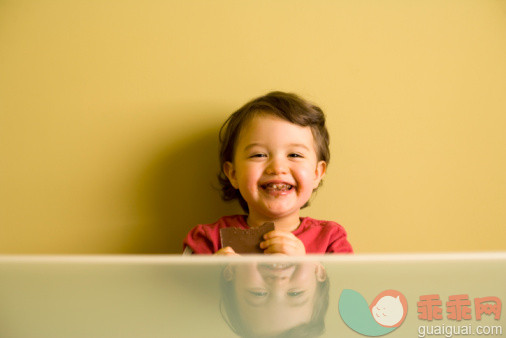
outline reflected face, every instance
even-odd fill
[[[235,270],[235,290],[238,308],[241,316],[246,324],[255,335],[276,334],[310,321],[313,313],[319,268],[324,269],[321,265],[307,262],[300,264],[287,263],[267,264],[260,264],[254,263],[237,266]]]

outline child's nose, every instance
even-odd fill
[[[289,281],[289,277],[284,275],[269,275],[271,276],[266,276],[266,282],[272,285],[278,284],[276,285],[282,285],[288,282]]]
[[[267,168],[266,169],[266,173],[272,175],[276,175],[283,174],[287,172],[287,167],[285,161],[282,159],[276,158],[272,158],[268,164]]]

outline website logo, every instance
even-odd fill
[[[345,324],[353,330],[363,335],[375,337],[384,335],[393,331],[403,323],[407,313],[407,302],[405,296],[397,290],[386,290],[378,294],[369,306],[363,295],[351,289],[346,289],[342,291],[339,301],[339,313]]]

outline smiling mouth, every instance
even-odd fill
[[[278,262],[280,263],[262,263],[258,264],[258,266],[264,269],[271,270],[282,270],[290,268],[296,264],[292,263]]]
[[[265,184],[261,185],[261,188],[268,191],[288,191],[294,188],[294,186],[289,184],[283,183],[267,183],[269,184]]]

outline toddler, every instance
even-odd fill
[[[312,193],[318,188],[325,174],[329,159],[329,137],[325,124],[325,116],[320,108],[293,94],[281,92],[272,92],[249,102],[231,115],[225,122],[220,131],[220,160],[221,170],[219,177],[222,190],[222,198],[226,201],[237,199],[246,214],[242,215],[224,216],[214,223],[199,225],[191,230],[184,241],[184,253],[235,255],[234,250],[230,247],[221,248],[220,229],[230,227],[246,229],[260,226],[266,222],[273,222],[276,229],[264,235],[264,241],[260,243],[260,248],[267,254],[303,255],[307,253],[351,253],[352,249],[346,237],[346,232],[339,224],[329,221],[316,220],[309,217],[300,218],[300,210],[307,206]]]

